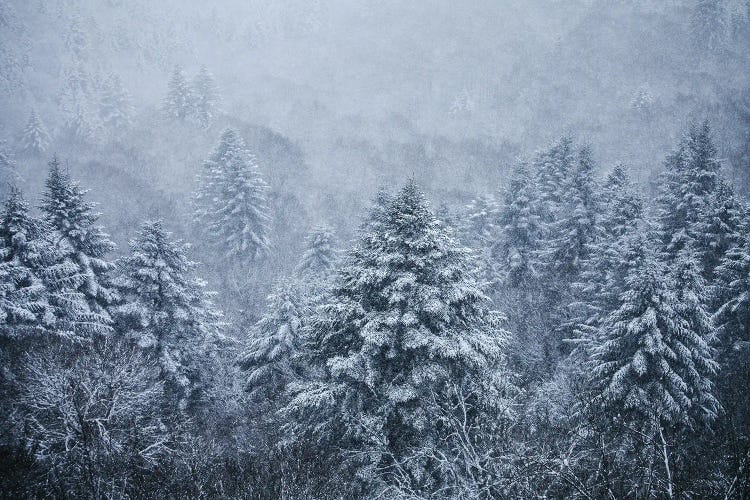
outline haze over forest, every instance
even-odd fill
[[[114,498],[746,498],[750,492],[750,333],[750,0],[476,0],[469,1],[319,0],[0,0],[0,427],[0,497]]]

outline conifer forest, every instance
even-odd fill
[[[0,499],[587,499],[750,499],[750,0],[0,0]]]

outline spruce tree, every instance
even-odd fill
[[[107,307],[113,303],[114,298],[109,285],[110,273],[115,266],[106,258],[115,246],[101,227],[96,225],[100,215],[94,211],[96,204],[84,200],[87,191],[83,190],[77,182],[73,182],[55,157],[49,164],[49,171],[41,207],[45,221],[56,234],[55,247],[64,259],[68,259],[76,265],[83,280],[77,290],[85,296],[91,311],[108,320]]]
[[[203,229],[210,244],[232,262],[247,263],[264,257],[269,249],[268,230],[269,220],[267,197],[268,187],[261,177],[254,157],[246,148],[244,142],[235,131],[228,129],[222,134],[219,144],[203,166],[203,171],[199,179],[199,187],[194,197],[196,209],[195,220]]]
[[[541,199],[544,222],[548,223],[554,220],[564,201],[565,186],[575,163],[575,154],[572,139],[563,136],[560,141],[548,150],[538,154],[533,163]]]
[[[594,165],[589,148],[582,148],[577,160],[564,184],[562,199],[562,209],[557,215],[557,220],[549,224],[544,247],[539,254],[545,262],[549,276],[556,278],[563,289],[579,276],[590,254],[590,247],[599,237],[599,198],[598,186],[594,177]]]
[[[391,466],[413,453],[418,457],[406,466],[415,482],[423,486],[435,480],[427,453],[420,452],[439,445],[439,430],[431,418],[430,405],[445,396],[448,388],[456,385],[473,392],[475,400],[492,392],[475,390],[492,379],[499,367],[507,334],[498,327],[497,316],[480,286],[468,250],[459,246],[430,211],[427,201],[414,183],[410,182],[393,199],[381,196],[363,227],[359,242],[349,253],[338,273],[330,301],[322,308],[312,327],[315,334],[311,356],[323,375],[293,387],[294,397],[285,410],[290,417],[288,428],[294,436],[308,436],[328,446],[344,448],[344,456],[357,457],[361,477],[378,468]]]
[[[735,237],[738,226],[737,208],[730,189],[720,172],[720,166],[708,123],[704,122],[700,127],[692,127],[681,143],[677,151],[668,157],[665,171],[661,177],[661,188],[658,200],[658,218],[663,244],[670,263],[684,247],[691,246],[698,253],[703,265],[702,271],[705,279],[712,279],[714,268],[721,259]]]
[[[295,274],[301,278],[324,279],[332,272],[336,264],[337,258],[337,253],[335,247],[335,240],[332,230],[326,226],[318,226],[311,230],[306,239],[306,248],[300,260],[295,269]]]
[[[132,113],[131,96],[124,87],[119,77],[113,74],[107,83],[102,96],[100,104],[100,117],[104,126],[112,132],[121,132],[127,129],[131,125]]]
[[[39,225],[28,216],[28,205],[18,190],[13,188],[3,207],[3,211],[0,215],[0,337],[21,338],[28,337],[42,330],[51,319],[45,315],[49,312],[49,306],[46,301],[44,284],[32,267],[37,265],[39,248],[35,248],[35,242]]]
[[[171,118],[175,118],[181,121],[185,120],[192,112],[193,98],[190,87],[180,66],[176,66],[173,71],[168,84],[168,92],[164,103],[166,112]]]
[[[20,179],[16,166],[13,155],[9,149],[6,141],[0,139],[0,179],[3,179],[0,183],[0,195],[2,199],[11,194],[12,186],[16,185]]]
[[[283,394],[287,384],[299,376],[304,368],[301,357],[304,347],[303,326],[310,316],[311,312],[300,290],[300,285],[293,280],[282,280],[268,297],[266,312],[251,331],[246,349],[240,359],[240,366],[247,371],[247,385],[252,394],[264,394],[266,398],[277,399]]]
[[[600,329],[599,340],[592,353],[592,377],[598,404],[631,422],[646,422],[661,426],[689,426],[697,420],[715,418],[719,406],[712,393],[711,378],[717,369],[712,354],[713,331],[701,301],[703,290],[694,255],[688,246],[680,255],[673,276],[669,276],[648,238],[639,232],[629,243],[630,268],[625,278],[626,290],[621,294],[618,306],[608,315]]]
[[[219,92],[214,78],[205,66],[202,66],[192,82],[192,112],[200,124],[204,127],[208,127],[215,119],[218,113]]]
[[[461,228],[462,240],[473,249],[482,250],[490,247],[492,243],[496,238],[497,229],[496,225],[497,221],[499,207],[493,196],[481,196],[471,201],[471,203],[465,207],[464,213],[465,217]]]
[[[599,237],[589,245],[589,255],[580,277],[573,285],[580,299],[572,304],[571,310],[574,316],[578,331],[576,337],[587,339],[599,328],[606,314],[615,308],[624,289],[624,280],[630,265],[628,242],[640,231],[646,229],[643,203],[629,177],[627,170],[622,166],[616,166],[608,176],[603,186],[601,203],[602,211],[599,221]]]
[[[541,202],[536,184],[525,164],[519,163],[514,169],[510,183],[505,193],[503,205],[500,209],[498,223],[500,227],[499,236],[493,246],[493,262],[496,268],[495,274],[506,285],[512,287],[522,287],[530,285],[538,276],[540,266],[536,259],[542,232]]]
[[[2,259],[11,268],[16,270],[11,274],[25,287],[23,294],[34,305],[27,308],[35,317],[26,316],[22,329],[27,332],[46,332],[58,337],[78,341],[92,339],[110,332],[106,317],[91,311],[84,294],[79,291],[84,285],[86,276],[81,273],[78,265],[67,255],[59,251],[57,244],[59,235],[42,220],[31,218],[28,205],[19,192],[15,190],[6,202],[0,229],[0,244]]]
[[[130,242],[131,254],[118,262],[119,273],[114,283],[122,295],[122,303],[115,308],[116,328],[123,334],[134,341],[158,362],[162,378],[181,409],[193,400],[201,386],[202,366],[223,339],[220,327],[221,314],[216,310],[211,300],[212,294],[205,290],[205,282],[193,276],[197,264],[189,260],[186,253],[189,246],[172,240],[160,221],[145,223],[134,240]]]
[[[20,139],[20,150],[25,153],[34,155],[44,153],[50,144],[51,140],[50,136],[40,118],[37,114],[35,110],[32,110],[26,125],[21,134]]]

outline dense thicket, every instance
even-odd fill
[[[382,496],[405,498],[602,497],[741,497],[750,494],[747,463],[750,438],[746,384],[749,370],[750,260],[747,207],[725,176],[708,124],[690,128],[664,163],[657,197],[648,202],[621,164],[601,179],[590,148],[565,138],[515,166],[507,185],[473,202],[454,218],[446,209],[437,214],[415,181],[377,196],[348,249],[339,252],[333,230],[321,224],[300,239],[297,264],[280,273],[259,317],[221,314],[190,256],[190,246],[172,238],[163,220],[144,223],[119,259],[86,192],[53,157],[36,217],[18,187],[10,187],[0,215],[0,321],[3,490],[13,496],[160,497],[178,494],[196,498],[229,496],[315,498]],[[233,294],[249,297],[250,277],[238,275],[273,256],[278,205],[267,203],[268,188],[238,130],[225,130],[199,175],[193,208],[200,254],[236,284]],[[167,107],[179,118],[177,94],[187,88],[176,71]]]

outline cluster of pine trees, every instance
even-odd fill
[[[503,192],[476,200],[458,213],[436,212],[413,180],[395,192],[380,191],[348,251],[339,251],[331,228],[314,227],[293,273],[279,279],[267,300],[266,313],[239,338],[218,309],[184,243],[173,239],[162,221],[145,222],[130,242],[130,252],[115,260],[113,243],[97,223],[99,214],[57,159],[52,159],[38,217],[18,190],[12,188],[0,215],[0,337],[3,434],[2,488],[12,496],[157,497],[285,497],[500,498],[743,497],[749,493],[750,424],[746,388],[750,371],[750,240],[748,211],[723,175],[708,125],[692,128],[665,162],[654,201],[646,202],[622,165],[600,180],[590,150],[566,138],[517,166]],[[202,167],[194,198],[195,237],[234,275],[261,264],[273,248],[267,190],[254,158],[236,131],[226,130]]]

